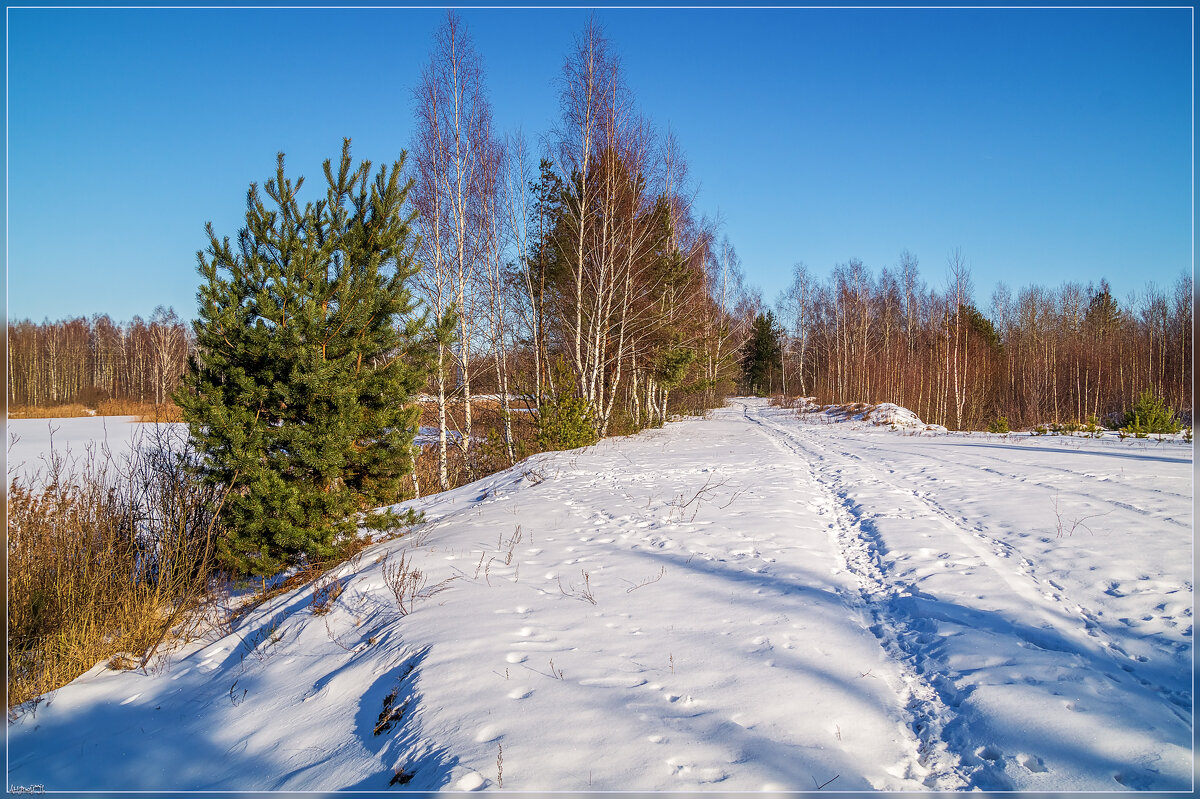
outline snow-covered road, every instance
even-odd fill
[[[95,669],[10,727],[9,782],[59,788],[309,789],[502,788],[519,790],[1012,789],[1043,791],[1190,788],[1192,779],[1192,450],[1183,443],[962,435],[919,436],[853,423],[826,424],[753,400],[738,400],[705,420],[689,420],[580,451],[539,455],[516,468],[419,503],[430,520],[416,536],[381,544],[335,572],[344,589],[327,616],[313,616],[311,587],[277,598],[248,616],[234,634],[193,644],[151,674]],[[403,552],[441,590],[401,616],[384,576]]]

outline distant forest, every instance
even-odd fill
[[[170,397],[186,367],[192,339],[190,325],[179,319],[174,311],[158,307],[147,321],[137,316],[130,322],[115,322],[106,315],[34,323],[27,320],[8,324],[8,404],[21,407],[50,407],[78,403],[94,408],[105,401],[118,400],[157,404],[173,402]]]
[[[982,313],[969,297],[969,275],[941,292],[929,289],[920,276],[915,258],[905,252],[896,268],[886,267],[877,275],[856,259],[835,268],[826,280],[817,279],[807,267],[797,264],[789,290],[769,309],[743,288],[736,257],[725,241],[724,257],[709,252],[711,277],[728,285],[732,271],[737,305],[727,317],[727,339],[721,396],[737,391],[817,397],[821,402],[894,402],[914,410],[924,420],[957,429],[980,429],[1003,415],[1017,428],[1064,420],[1112,417],[1130,406],[1141,390],[1153,390],[1190,425],[1192,413],[1192,276],[1182,274],[1168,292],[1151,287],[1119,303],[1103,279],[1098,285],[1067,283],[1053,289],[1030,285],[1014,293],[1001,284]],[[97,405],[106,399],[165,404],[182,376],[193,341],[190,326],[161,306],[146,320],[118,323],[104,315],[39,323],[9,323],[8,400],[11,406]],[[767,321],[774,356],[761,385],[752,385],[744,367],[755,326]],[[510,388],[524,393],[535,383],[533,347],[528,343],[513,348]],[[707,383],[692,374],[671,406],[672,412],[688,412]],[[476,356],[477,390],[492,392],[498,388],[495,366],[485,355]],[[720,349],[711,346],[709,356],[720,356]]]
[[[857,259],[836,266],[824,280],[797,264],[790,287],[770,307],[745,280],[737,252],[719,224],[695,208],[696,191],[680,141],[643,116],[610,42],[593,20],[564,56],[559,119],[534,154],[525,138],[495,131],[482,61],[461,19],[449,12],[411,96],[415,125],[404,168],[412,181],[407,203],[419,241],[413,287],[429,314],[431,374],[425,390],[436,401],[442,488],[446,488],[446,448],[475,446],[472,395],[496,395],[506,461],[519,456],[509,421],[513,411],[532,407],[543,422],[568,411],[596,437],[659,425],[672,413],[701,413],[735,392],[815,396],[820,402],[895,402],[952,429],[979,429],[1002,415],[1015,427],[1116,415],[1150,389],[1191,423],[1192,277],[1184,273],[1168,291],[1152,287],[1128,298],[1116,299],[1106,283],[997,289],[985,303],[976,300],[967,259],[956,250],[946,266],[947,280],[932,289],[921,278],[916,257],[906,252],[876,273]],[[108,316],[9,325],[8,402],[18,407],[125,399],[143,403],[168,403],[194,345],[189,325],[161,307],[148,320],[114,323]]]
[[[1193,284],[1191,274],[1182,273],[1168,292],[1151,285],[1119,303],[1104,280],[1097,285],[1067,282],[1054,289],[1035,285],[1013,292],[1001,283],[985,305],[975,305],[969,271],[960,253],[949,256],[947,287],[931,291],[920,278],[915,257],[903,252],[896,268],[883,268],[877,277],[857,259],[836,267],[827,281],[816,280],[804,265],[794,267],[792,283],[776,304],[782,367],[770,376],[768,391],[815,396],[823,402],[891,401],[909,408],[924,420],[956,429],[981,429],[1002,415],[1018,428],[1059,421],[1111,421],[1148,389],[1160,397],[1190,426],[1192,413]]]

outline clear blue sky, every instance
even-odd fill
[[[947,254],[959,247],[972,267],[977,299],[985,304],[994,285],[1109,280],[1119,298],[1151,281],[1166,286],[1192,265],[1192,9],[992,10],[607,10],[597,11],[644,113],[678,135],[698,185],[697,214],[719,215],[750,279],[771,303],[797,260],[821,274],[855,256],[877,271],[907,249],[919,257],[923,276],[933,286],[944,282]],[[342,136],[353,137],[355,156],[390,162],[411,140],[413,87],[444,12],[428,10],[12,9],[8,17],[8,318],[43,319],[104,312],[121,321],[169,304],[186,318],[195,313],[195,251],[205,246],[204,222],[233,237],[241,224],[247,185],[271,176],[276,151],[286,151],[290,171],[319,182],[321,161],[338,153]],[[498,127],[537,137],[556,119],[561,62],[590,11],[576,10],[468,10],[461,12],[483,58]]]

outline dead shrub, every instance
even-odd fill
[[[134,657],[143,667],[165,641],[193,634],[209,580],[218,531],[214,515],[221,502],[219,492],[196,481],[188,469],[194,455],[185,432],[160,426],[121,460],[92,450],[70,469],[63,453],[51,451],[44,474],[10,481],[8,495],[8,701],[10,710],[68,682],[104,659],[126,668]]]
[[[428,586],[428,575],[417,569],[413,563],[408,559],[407,554],[402,552],[398,562],[392,563],[385,557],[382,567],[382,574],[385,583],[394,595],[401,615],[405,616],[413,611],[418,600],[429,598],[447,589],[458,577],[451,577],[432,586]]]
[[[313,614],[318,616],[328,614],[332,608],[333,602],[341,595],[343,588],[342,584],[335,576],[328,574],[314,581],[310,608]]]

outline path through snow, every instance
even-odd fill
[[[540,455],[509,471],[419,503],[430,519],[418,535],[378,545],[335,573],[344,588],[329,615],[312,616],[310,587],[276,599],[249,615],[234,634],[194,644],[149,674],[95,669],[10,726],[9,782],[65,789],[386,789],[393,780],[407,788],[562,790],[958,789],[1019,790],[1188,789],[1192,778],[1191,448],[1181,444],[987,436],[909,436],[860,423],[814,424],[756,400],[739,400],[711,416],[574,452]],[[442,590],[401,616],[383,575],[403,551]]]

